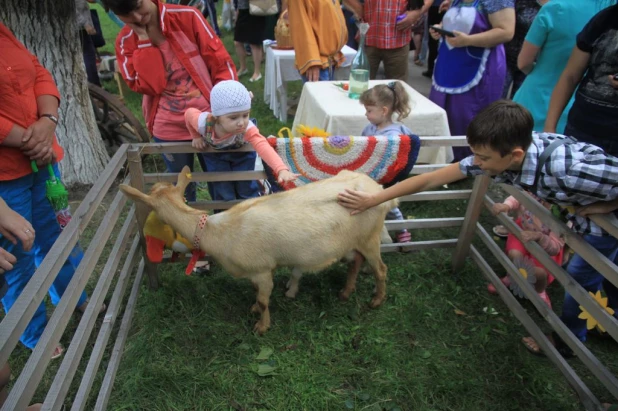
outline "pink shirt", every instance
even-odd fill
[[[162,55],[166,73],[167,83],[165,88],[161,94],[153,126],[153,136],[161,139],[170,141],[191,140],[191,136],[185,125],[184,113],[188,107],[196,108],[201,111],[209,109],[210,105],[172,50],[168,41],[166,41],[158,47]]]

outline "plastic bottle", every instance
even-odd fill
[[[349,89],[348,96],[353,99],[359,99],[361,94],[369,88],[369,63],[364,48],[366,35],[369,28],[369,23],[359,23],[360,41],[358,50],[352,62],[349,81]]]

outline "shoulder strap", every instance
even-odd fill
[[[565,136],[564,138],[557,138],[546,148],[544,150],[538,158],[534,181],[531,187],[531,192],[536,195],[538,182],[541,172],[547,161],[555,149],[567,143],[574,143],[578,141],[574,138],[569,136]]]

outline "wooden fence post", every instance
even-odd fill
[[[147,275],[149,288],[155,291],[158,287],[159,282],[158,280],[157,265],[149,261],[146,252],[146,243],[143,230],[147,217],[151,210],[144,204],[140,202],[135,202],[136,210],[136,215],[138,223],[138,231],[140,238],[140,243],[142,248],[145,265],[144,269]],[[140,148],[131,146],[127,153],[130,176],[130,182],[133,187],[143,192],[145,189],[144,175],[142,166]]]
[[[471,242],[474,237],[477,222],[484,205],[484,198],[491,179],[486,175],[476,177],[466,212],[461,230],[458,237],[457,245],[453,254],[452,267],[453,272],[455,273],[462,269],[466,257],[469,255]]]

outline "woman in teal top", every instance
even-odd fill
[[[518,68],[527,75],[522,85],[513,98],[515,102],[521,104],[530,111],[534,119],[534,131],[543,131],[547,112],[552,92],[566,65],[572,50],[575,45],[577,35],[594,15],[604,8],[612,4],[612,0],[551,0],[540,9],[529,30],[518,58]],[[562,133],[566,124],[568,113],[573,102],[572,98],[563,112],[555,132]]]

